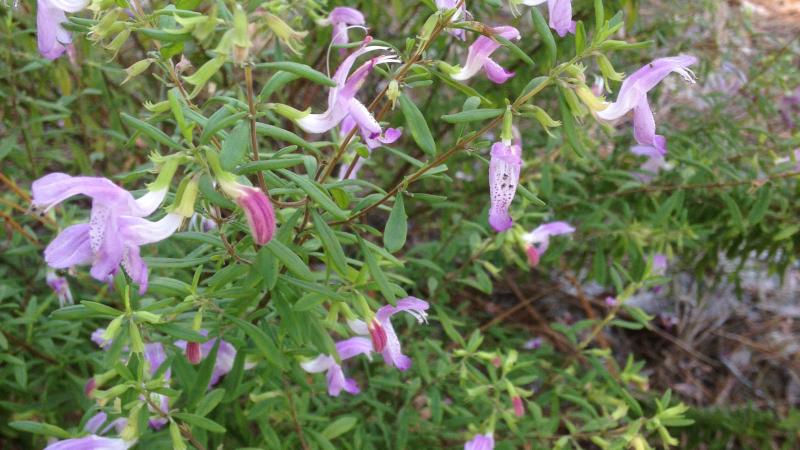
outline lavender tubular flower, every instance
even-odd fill
[[[548,223],[541,225],[531,232],[522,236],[523,241],[527,244],[526,251],[529,261],[530,267],[536,267],[540,260],[541,256],[545,253],[549,246],[549,240],[551,236],[574,233],[575,229],[566,222],[557,221]]]
[[[490,194],[491,205],[489,211],[489,224],[499,233],[512,227],[513,221],[508,211],[513,200],[517,189],[522,162],[521,157],[521,149],[517,144],[498,142],[492,145],[489,172]]]
[[[327,19],[320,22],[324,25],[330,24],[333,28],[332,33],[332,45],[346,45],[349,41],[347,32],[349,26],[365,26],[365,19],[362,13],[355,8],[347,7],[336,7],[331,10]],[[344,52],[346,49],[340,49],[340,52]]]
[[[466,8],[466,1],[462,2],[458,9],[457,7],[459,0],[435,0],[436,7],[440,10],[448,10],[457,8],[451,17],[450,22],[457,22],[468,18],[469,14]],[[465,30],[461,29],[448,29],[449,34],[460,40],[464,41],[466,38]]]
[[[466,442],[464,446],[464,450],[493,450],[495,443],[493,438],[493,434],[490,432],[488,433],[475,435],[470,441]]]
[[[244,212],[254,241],[260,245],[266,245],[272,238],[276,230],[276,222],[274,210],[271,201],[260,189],[243,185],[234,181],[220,180],[220,187],[227,195],[234,199]]]
[[[656,134],[656,125],[652,111],[647,99],[647,93],[672,72],[678,73],[688,82],[694,83],[694,74],[687,67],[697,63],[696,57],[684,55],[673,57],[659,58],[641,68],[623,81],[616,101],[603,110],[596,113],[599,118],[608,121],[618,119],[630,111],[634,110],[634,137],[640,145],[653,147],[663,154],[666,154],[666,139],[662,136]]]
[[[326,376],[328,387],[328,395],[335,397],[339,396],[342,390],[354,395],[359,393],[360,389],[356,381],[345,377],[342,367],[335,358],[329,355],[320,355],[314,359],[301,363],[301,367],[307,372],[312,373],[326,372]],[[370,354],[373,349],[372,344],[369,339],[358,337],[354,337],[336,343],[336,350],[340,357],[342,362],[346,360],[362,354],[371,359]]]
[[[498,41],[486,36],[479,36],[468,49],[468,54],[467,59],[463,67],[457,72],[451,75],[454,80],[464,81],[473,77],[483,68],[488,78],[493,82],[497,84],[502,84],[515,75],[514,72],[507,71],[490,57],[501,45]],[[520,39],[520,34],[518,30],[511,26],[500,26],[491,29],[492,33],[509,40],[516,40]]]
[[[560,37],[564,37],[568,33],[575,33],[576,22],[572,20],[572,0],[523,0],[522,3],[529,6],[534,6],[542,4],[546,1],[548,6],[549,18],[549,26],[556,31]]]
[[[308,114],[296,120],[297,125],[305,131],[311,133],[322,133],[328,131],[338,125],[348,114],[356,122],[362,134],[366,135],[371,139],[379,139],[383,134],[382,128],[365,106],[355,98],[366,78],[376,65],[388,63],[399,62],[398,58],[392,54],[388,54],[375,57],[363,64],[350,75],[350,70],[359,56],[375,51],[388,51],[389,47],[375,46],[363,46],[352,53],[342,62],[332,78],[338,85],[330,89],[328,97],[328,108],[324,113],[314,114]],[[364,42],[368,42],[372,39],[368,39]]]
[[[228,342],[218,338],[208,340],[202,344],[187,342],[182,340],[176,341],[175,345],[187,352],[191,344],[198,344],[199,350],[199,359],[192,364],[197,364],[209,355],[216,341],[220,341],[211,377],[209,381],[209,389],[213,386],[218,383],[220,379],[232,370],[237,352],[234,346]],[[199,332],[204,335],[209,334],[205,329]]]
[[[53,290],[57,297],[62,308],[66,305],[74,303],[69,284],[66,278],[58,275],[52,270],[48,270],[46,277],[46,281],[49,287]]]
[[[369,130],[359,129],[361,136],[370,152],[384,144],[391,144],[401,137],[401,130],[393,128],[387,128],[382,136],[373,137],[369,134]],[[347,136],[357,125],[352,116],[347,116],[342,121],[340,127],[340,135]],[[349,179],[355,179],[364,162],[363,158],[357,161],[355,166],[350,173]],[[350,164],[343,164],[339,170],[339,179],[343,179],[349,170]]]
[[[51,60],[57,59],[67,50],[67,46],[73,41],[70,33],[62,27],[62,23],[67,22],[66,12],[74,13],[83,9],[89,4],[89,0],[37,0],[37,42],[39,51],[42,57]]]
[[[33,197],[32,210],[43,214],[59,203],[73,196],[81,194],[92,198],[92,206],[89,223],[73,225],[63,230],[45,249],[45,259],[49,266],[56,269],[64,269],[78,265],[91,265],[91,276],[100,281],[106,281],[115,274],[121,265],[138,286],[140,294],[146,293],[148,278],[147,267],[140,255],[140,246],[165,239],[175,232],[184,218],[176,214],[169,214],[157,222],[151,222],[142,218],[151,214],[162,202],[167,190],[159,186],[137,200],[128,192],[107,179],[98,177],[74,177],[61,173],[53,173],[34,181],[32,188]]]
[[[355,320],[348,323],[354,332],[363,335],[369,335],[373,338],[373,342],[383,348],[378,350],[382,355],[386,364],[404,371],[411,367],[411,359],[402,353],[401,344],[391,323],[391,317],[400,312],[405,312],[415,317],[419,323],[427,322],[427,315],[426,311],[429,307],[428,302],[414,297],[407,297],[397,302],[397,306],[387,305],[382,307],[377,311],[374,322],[368,325],[362,321]]]

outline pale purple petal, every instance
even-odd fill
[[[105,330],[104,328],[97,328],[91,335],[91,340],[95,343],[101,348],[105,349],[107,347],[111,345],[112,341],[108,340],[103,337]]]
[[[401,137],[402,133],[399,129],[393,128],[387,128],[384,132],[383,136],[379,138],[379,141],[384,144],[390,144],[395,142]]]
[[[91,212],[90,228],[89,233],[91,247],[95,257],[90,273],[94,278],[100,281],[105,281],[116,272],[122,260],[125,250],[125,245],[119,233],[118,218],[108,207],[94,205]]]
[[[504,231],[512,227],[513,221],[508,211],[513,200],[518,186],[520,172],[522,163],[521,158],[521,150],[515,145],[508,146],[500,141],[492,145],[489,169],[490,199],[489,222],[498,233]]]
[[[150,376],[154,376],[155,374],[167,358],[163,345],[157,342],[155,343],[149,343],[145,344],[144,352],[143,356],[148,365]],[[167,381],[171,379],[171,369],[166,369],[164,376]]]
[[[370,354],[373,350],[373,348],[371,340],[363,337],[353,337],[336,343],[336,349],[342,361],[355,357],[361,354],[365,355],[371,359]]]
[[[124,216],[119,219],[120,233],[121,237],[130,245],[134,245],[139,246],[159,242],[166,239],[176,232],[185,218],[179,214],[169,213],[159,220],[154,222],[138,217]]]
[[[367,324],[363,321],[356,319],[348,320],[347,319],[347,323],[353,332],[362,335],[369,335],[369,330]]]
[[[399,340],[390,321],[388,319],[383,326],[386,336],[386,345],[383,351],[381,352],[386,364],[397,368],[403,372],[411,367],[411,359],[402,353],[401,345]]]
[[[397,306],[387,305],[379,309],[376,314],[376,318],[380,323],[384,330],[386,335],[386,345],[383,351],[381,352],[386,364],[396,367],[403,372],[411,367],[411,359],[402,353],[400,342],[391,323],[391,316],[399,312],[405,312],[410,314],[416,318],[420,323],[427,319],[427,315],[426,311],[429,307],[428,302],[414,297],[407,297],[397,302]]]
[[[37,41],[40,54],[46,59],[53,60],[61,56],[67,50],[65,45],[71,42],[71,34],[60,25],[67,21],[64,11],[52,5],[49,0],[37,0]]]
[[[134,444],[134,441],[127,442],[121,439],[107,438],[94,435],[90,435],[85,437],[69,439],[56,442],[47,446],[44,450],[126,450]]]
[[[334,358],[328,355],[322,354],[311,360],[303,362],[299,365],[307,372],[312,373],[317,373],[327,371],[334,365],[337,363]]]
[[[464,446],[464,450],[493,450],[495,444],[492,433],[487,433],[482,435],[480,434],[474,436],[472,440],[468,441]]]
[[[523,236],[523,238],[526,242],[535,246],[534,250],[535,250],[538,263],[538,258],[549,248],[549,237],[556,235],[569,234],[574,232],[575,230],[572,226],[565,222],[557,221],[541,225],[531,232]]]
[[[662,136],[656,134],[656,126],[653,114],[646,97],[642,97],[638,105],[634,107],[634,136],[637,142],[643,146],[650,146],[659,150],[662,155],[666,154],[666,139]]]
[[[483,68],[486,73],[487,77],[491,81],[497,84],[501,84],[504,83],[515,75],[515,72],[511,71],[508,71],[497,63],[491,58],[487,58]]]
[[[668,267],[668,259],[666,255],[662,254],[655,254],[652,259],[653,263],[653,270],[655,274],[660,275],[664,275]]]
[[[70,197],[77,195],[85,195],[93,199],[93,205],[103,205],[121,214],[135,215],[141,217],[148,215],[139,206],[129,192],[105,178],[99,177],[73,177],[63,173],[51,173],[33,182],[32,187],[32,204],[34,209],[47,211],[54,206]]]
[[[339,396],[342,390],[346,387],[347,383],[342,369],[340,365],[334,363],[328,370],[326,376],[328,388],[328,395],[335,397]]]
[[[485,67],[490,60],[490,55],[502,45],[490,37],[484,36],[479,36],[468,49],[468,54],[467,59],[460,71],[450,76],[454,79],[463,81],[472,77]],[[519,32],[516,28],[509,26],[501,26],[491,29],[495,34],[510,40],[521,38]],[[501,81],[496,81],[506,76],[499,71],[506,72],[493,61],[487,69],[487,74],[491,77],[496,77],[492,81],[498,83]]]
[[[90,432],[88,433],[97,434],[99,431],[101,426],[106,422],[107,418],[107,414],[101,411],[89,419],[84,426],[84,430]]]
[[[620,117],[637,106],[650,90],[668,75],[673,72],[680,74],[686,81],[693,82],[693,73],[686,68],[698,62],[694,56],[681,55],[675,57],[659,58],[639,69],[623,81],[616,101],[608,106],[605,110],[597,112],[597,116],[604,120],[613,120]]]
[[[46,248],[44,252],[45,260],[50,267],[58,269],[63,269],[75,266],[89,264],[93,258],[93,253],[90,245],[89,224],[77,224],[66,228],[60,233],[56,237]]]
[[[574,34],[575,30],[576,24],[572,19],[572,0],[548,0],[549,22],[550,27],[554,29],[560,37],[564,37],[568,32]]]

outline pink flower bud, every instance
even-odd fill
[[[196,342],[188,342],[186,346],[185,354],[188,362],[195,365],[200,363],[201,359],[201,348],[200,343]]]
[[[96,381],[93,376],[87,382],[84,387],[84,391],[85,395],[89,398],[91,398],[93,392],[96,387]]]
[[[377,352],[382,352],[385,348],[388,340],[387,335],[385,330],[378,320],[373,320],[368,327],[374,350]]]
[[[535,246],[531,245],[526,248],[528,260],[530,267],[535,267],[539,265],[540,256]]]
[[[236,202],[244,211],[255,242],[260,245],[266,245],[272,238],[276,229],[275,214],[270,199],[260,190],[256,188],[241,186],[239,190],[239,195],[235,197]]]
[[[516,396],[512,397],[512,403],[514,408],[514,412],[515,416],[520,417],[524,416],[525,410],[524,405],[522,400],[520,396]]]

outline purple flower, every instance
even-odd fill
[[[59,441],[47,446],[44,450],[126,450],[135,444],[135,441],[127,441],[120,439],[102,437],[95,435],[91,435],[80,438],[76,438]]]
[[[427,315],[426,311],[429,307],[428,302],[414,297],[407,297],[397,302],[397,306],[387,305],[380,308],[377,312],[374,321],[369,326],[361,320],[354,320],[348,322],[353,331],[362,335],[370,335],[377,351],[381,353],[386,364],[393,366],[403,371],[411,367],[411,359],[402,353],[400,342],[391,323],[391,318],[395,313],[405,312],[415,317],[419,323],[427,322]]]
[[[119,418],[108,424],[101,431],[101,428],[106,422],[108,418],[106,413],[101,411],[89,419],[83,428],[90,433],[95,434],[106,434],[113,427],[119,435],[127,424],[127,418]]]
[[[199,350],[200,360],[205,359],[211,351],[217,340],[221,341],[217,351],[216,359],[208,387],[210,388],[216,384],[221,378],[232,370],[237,353],[235,347],[227,341],[217,338],[211,339],[199,345]],[[186,341],[180,340],[175,342],[176,346],[186,351],[188,347]],[[199,332],[204,335],[209,334],[205,329]]]
[[[46,59],[53,60],[62,55],[67,49],[67,45],[72,42],[71,34],[60,25],[67,21],[65,12],[75,13],[83,9],[88,5],[89,0],[37,0],[37,34],[38,48],[41,55]]]
[[[383,144],[391,144],[401,137],[401,130],[393,128],[387,128],[382,136],[371,137],[368,130],[358,127],[362,137],[370,153],[374,149],[379,147]],[[348,135],[357,125],[354,119],[349,115],[342,120],[340,127],[340,135],[344,137]],[[364,158],[359,158],[350,174],[349,179],[355,179],[364,162]],[[339,180],[344,179],[351,164],[342,164],[339,170]]]
[[[323,25],[331,24],[333,28],[332,33],[332,45],[346,45],[349,41],[347,32],[350,25],[354,25],[363,27],[365,23],[365,19],[362,13],[356,9],[349,7],[336,7],[331,10],[327,19],[321,21]],[[344,52],[346,49],[340,49],[340,52]]]
[[[493,450],[495,442],[494,443],[493,435],[490,431],[489,433],[475,435],[472,440],[466,442],[464,446],[464,450]]]
[[[466,1],[464,1],[453,14],[451,17],[451,22],[457,22],[465,19],[469,17],[469,13],[466,9]],[[435,0],[436,7],[440,10],[448,10],[456,8],[459,2],[458,0]],[[466,34],[464,29],[454,28],[456,29],[449,29],[448,33],[462,41],[466,39]]]
[[[634,136],[639,145],[654,147],[664,154],[666,153],[666,140],[663,136],[655,134],[656,126],[653,114],[647,99],[647,93],[669,74],[675,72],[679,74],[688,82],[694,82],[694,75],[687,67],[696,63],[698,59],[692,56],[683,55],[674,57],[659,58],[641,68],[623,81],[616,101],[603,110],[596,113],[599,118],[605,120],[616,120],[632,110],[634,111]]]
[[[645,156],[649,159],[640,166],[641,170],[657,175],[666,164],[663,152],[654,147],[648,146],[634,146],[630,150],[634,155]],[[648,183],[653,179],[653,175],[637,173],[633,175],[644,183]]]
[[[489,222],[496,232],[502,232],[512,227],[513,221],[508,211],[513,200],[517,189],[522,162],[521,157],[521,149],[519,145],[501,142],[496,142],[491,149],[491,158],[489,168],[490,197]]]
[[[793,169],[795,171],[800,171],[800,149],[795,149],[793,152],[795,163],[796,163]],[[783,157],[776,160],[776,164],[782,164],[791,162],[791,158],[789,157]]]
[[[574,34],[575,32],[576,22],[572,20],[572,0],[523,0],[523,4],[530,6],[539,5],[547,1],[549,14],[549,26],[556,31],[560,37],[564,37],[568,32]]]
[[[527,244],[526,252],[528,257],[530,266],[535,268],[538,264],[541,257],[546,251],[549,246],[549,240],[551,236],[574,233],[575,229],[566,222],[557,221],[548,223],[541,225],[529,233],[524,234],[522,238]]]
[[[490,37],[481,35],[477,38],[469,48],[466,62],[462,68],[451,76],[455,80],[463,81],[475,76],[482,68],[486,73],[487,77],[493,82],[497,84],[502,84],[515,75],[514,72],[507,71],[491,58],[492,53],[502,45]],[[500,26],[491,29],[492,33],[509,40],[516,40],[520,39],[520,34],[518,30],[511,26]]]
[[[142,294],[147,291],[148,275],[147,267],[140,255],[140,246],[160,241],[172,235],[182,223],[183,217],[177,214],[168,214],[157,222],[151,222],[142,218],[150,215],[161,203],[167,192],[166,188],[152,191],[137,200],[127,191],[105,178],[95,177],[74,177],[61,173],[51,173],[33,182],[32,189],[32,210],[44,214],[50,209],[70,197],[81,194],[92,198],[90,222],[73,225],[64,229],[45,249],[45,260],[53,269],[64,269],[78,265],[91,265],[91,276],[100,281],[106,281],[116,273],[121,266],[140,287],[138,291]]]
[[[615,307],[618,303],[618,301],[616,297],[612,296],[608,296],[605,298],[605,302],[606,306],[611,307]]]
[[[330,89],[328,99],[328,108],[324,113],[316,114],[306,114],[296,120],[297,125],[308,133],[323,133],[335,127],[346,117],[350,115],[357,125],[362,133],[374,140],[382,136],[382,128],[369,111],[355,96],[369,74],[376,65],[400,61],[394,54],[388,54],[375,57],[363,64],[350,75],[350,70],[359,56],[374,51],[388,51],[389,47],[375,46],[363,46],[350,54],[340,65],[332,78],[337,85]],[[371,42],[371,38],[366,38],[365,43]]]
[[[46,276],[46,281],[49,287],[53,290],[57,297],[62,308],[67,304],[73,304],[74,302],[67,278],[57,275],[54,270],[48,270]]]
[[[652,256],[652,264],[653,274],[661,276],[665,275],[668,267],[668,260],[667,256],[663,254],[658,253]]]
[[[220,184],[220,188],[229,196],[234,199],[244,212],[255,243],[259,245],[266,245],[272,238],[276,230],[276,220],[274,211],[271,200],[259,189],[254,187],[246,186],[237,182],[231,176],[229,180],[227,177],[218,177]]]
[[[541,337],[536,337],[538,338],[534,338],[527,341],[523,344],[523,348],[527,350],[535,350],[541,348],[543,342]]]
[[[301,363],[301,367],[307,372],[312,373],[326,372],[329,395],[335,397],[339,396],[342,390],[354,395],[359,393],[360,389],[356,381],[350,378],[346,378],[342,368],[335,358],[329,355],[322,354],[314,359]],[[336,349],[341,361],[345,361],[361,354],[365,355],[371,359],[370,354],[373,349],[372,344],[369,339],[361,337],[353,337],[346,340],[342,341],[336,343]]]

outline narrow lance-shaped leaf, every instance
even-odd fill
[[[377,284],[382,294],[390,303],[394,304],[396,297],[394,292],[391,287],[385,274],[380,268],[377,260],[367,246],[364,240],[359,235],[358,240],[361,251],[366,261],[370,273]]]
[[[401,109],[411,133],[412,137],[419,147],[428,155],[435,155],[436,151],[436,145],[425,118],[415,104],[405,95],[401,94],[400,99],[399,97]]]
[[[325,251],[326,257],[328,262],[341,276],[347,276],[347,264],[344,252],[340,244],[333,231],[316,211],[312,211],[312,221]]]
[[[399,251],[405,245],[407,234],[407,217],[404,206],[402,193],[398,193],[395,198],[395,202],[387,222],[384,232],[384,248],[388,251],[393,253]]]

